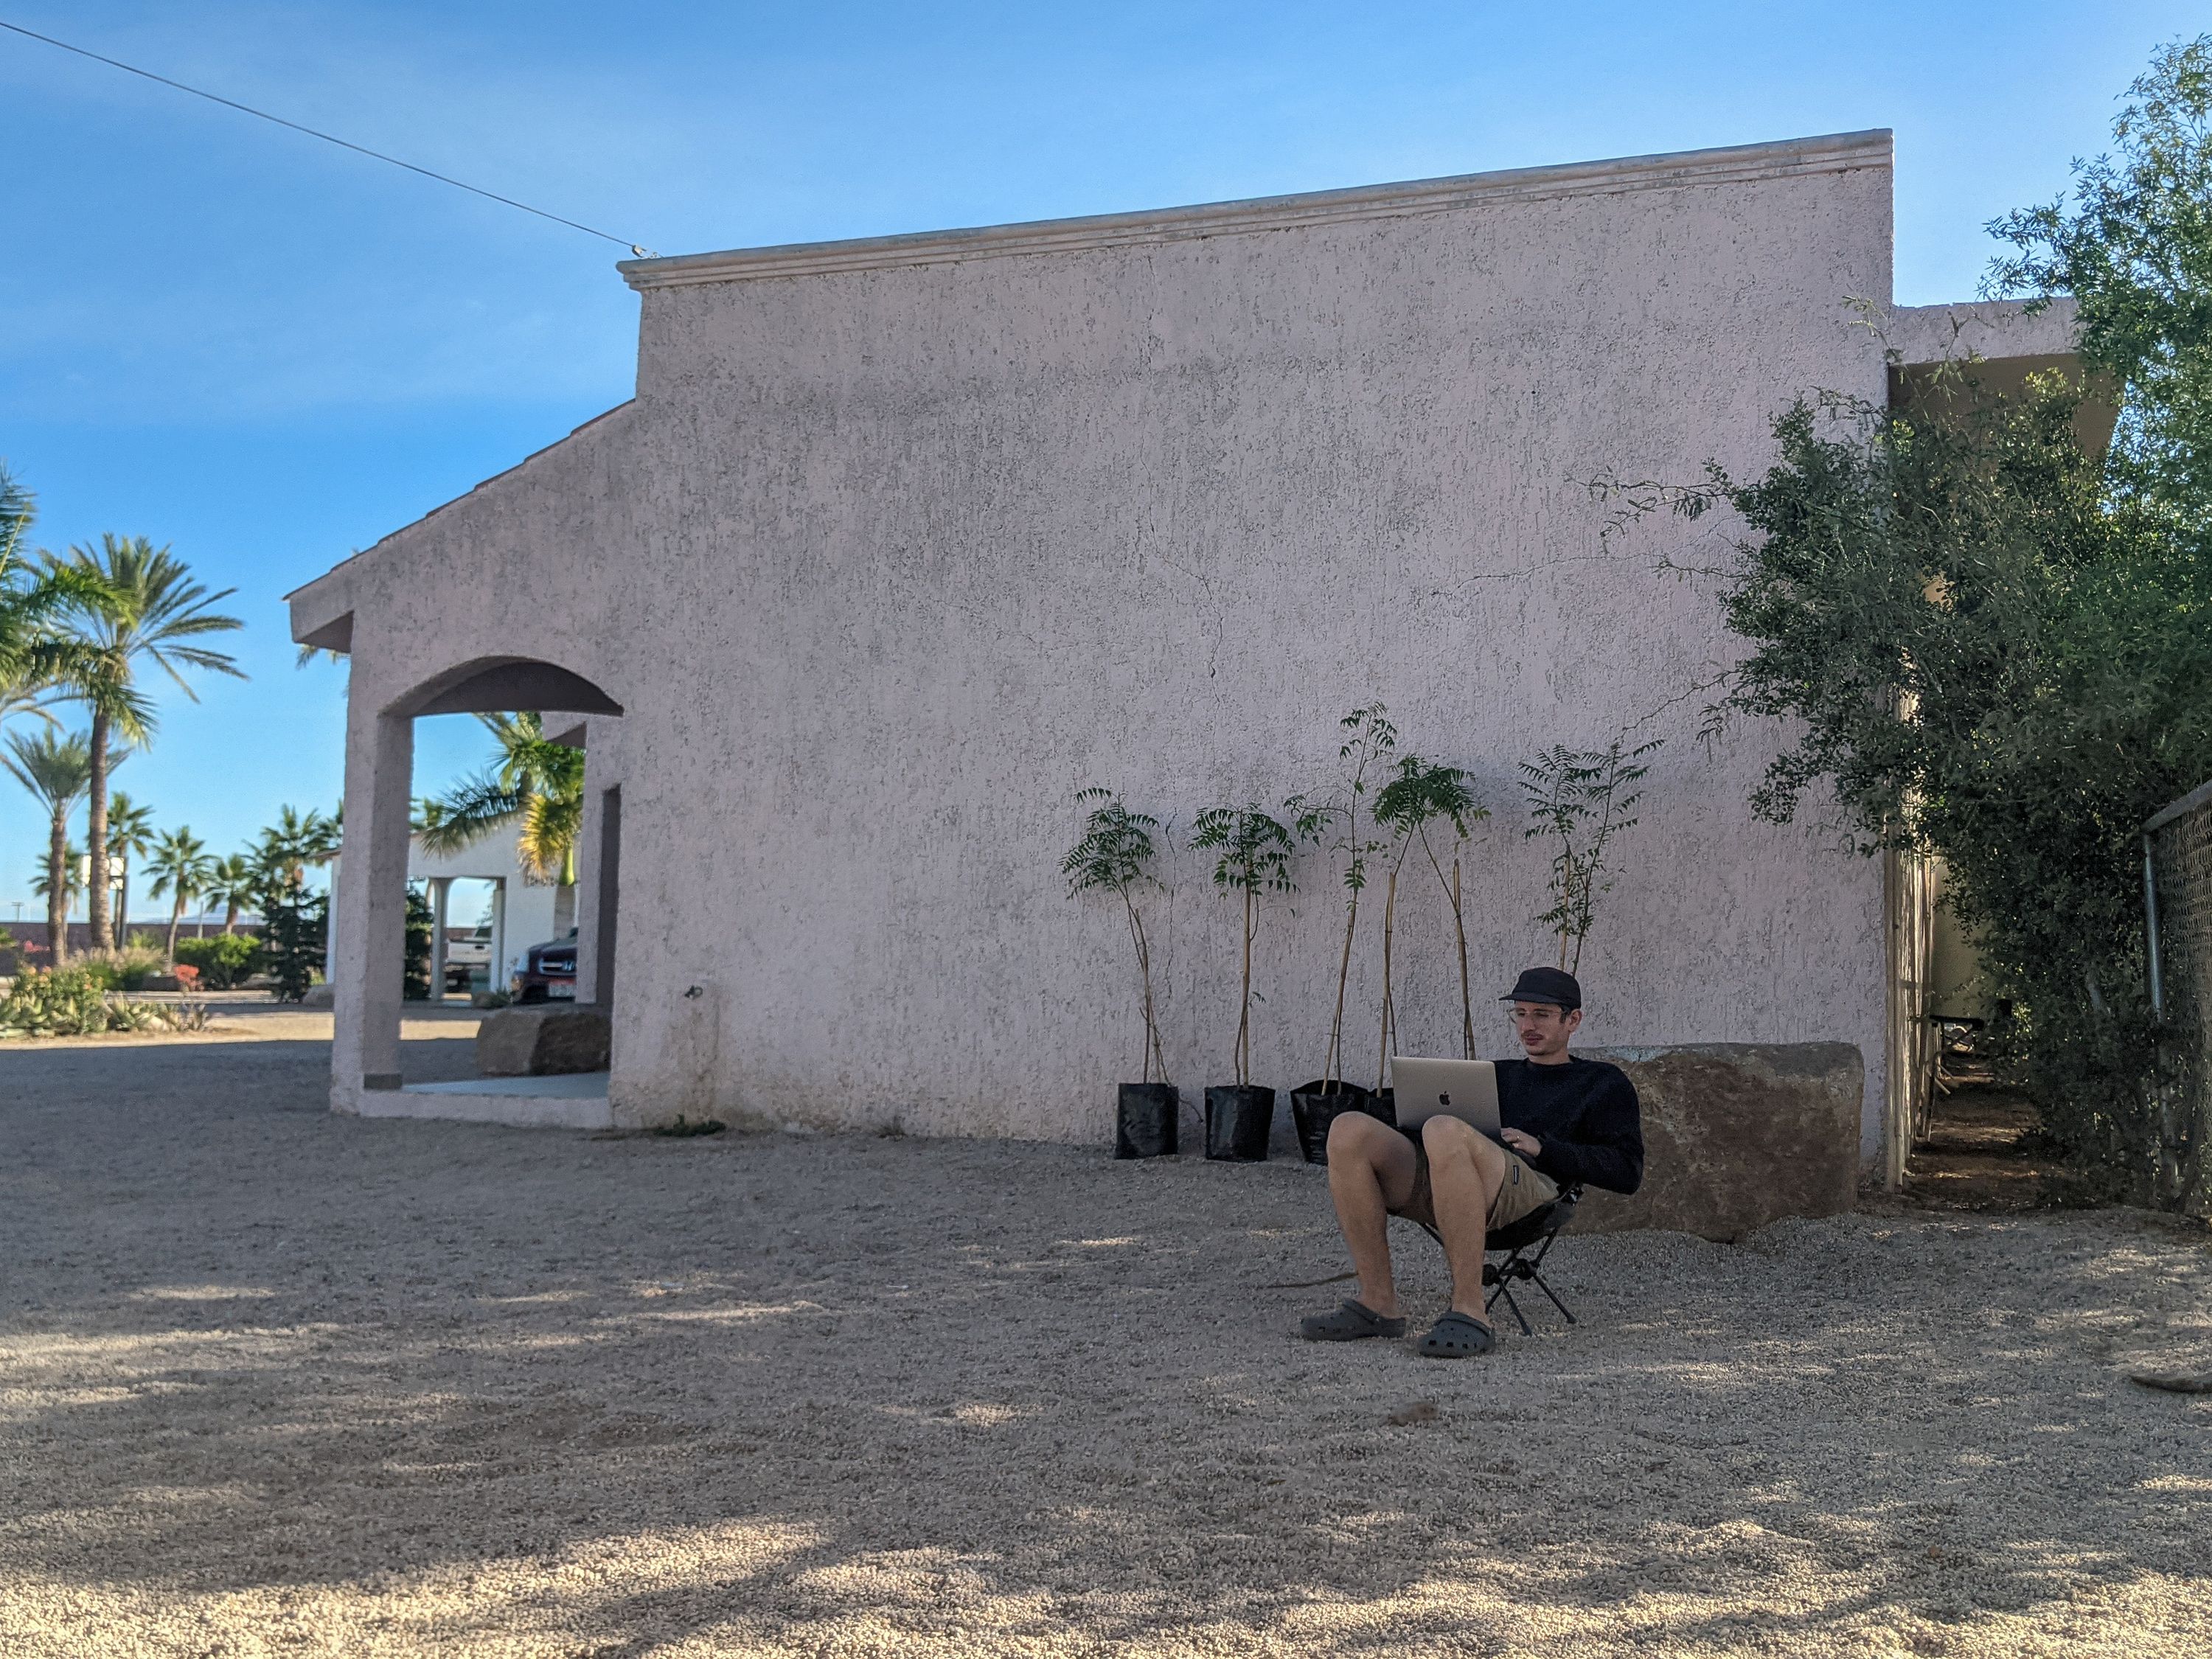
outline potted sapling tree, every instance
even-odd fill
[[[1329,1125],[1345,1110],[1371,1109],[1371,1091],[1344,1078],[1344,1011],[1361,901],[1374,859],[1390,849],[1390,842],[1378,837],[1369,795],[1376,775],[1389,768],[1395,751],[1396,733],[1383,704],[1377,702],[1347,714],[1339,724],[1346,736],[1339,754],[1345,770],[1340,795],[1321,812],[1322,832],[1334,829],[1328,849],[1343,861],[1341,878],[1346,892],[1346,921],[1332,1021],[1322,1077],[1291,1091],[1291,1110],[1303,1154],[1309,1163],[1325,1164]],[[1301,814],[1301,825],[1312,822],[1310,815]]]
[[[1462,1058],[1476,1059],[1461,867],[1470,825],[1489,818],[1490,811],[1476,803],[1462,770],[1437,765],[1426,767],[1419,774],[1411,840],[1418,842],[1434,873],[1453,916],[1462,1003]],[[1432,833],[1439,838],[1446,824],[1454,833],[1449,877],[1432,842]]]
[[[1605,750],[1572,751],[1559,744],[1540,753],[1535,761],[1521,763],[1522,786],[1533,822],[1524,830],[1524,839],[1550,838],[1555,844],[1549,883],[1552,908],[1535,919],[1557,936],[1559,968],[1577,974],[1583,945],[1594,923],[1596,899],[1612,889],[1607,862],[1611,839],[1638,821],[1632,814],[1642,792],[1632,787],[1649,774],[1647,757],[1662,745],[1664,739],[1655,739],[1630,750],[1618,738]]]
[[[1395,1121],[1395,1102],[1387,1085],[1389,1057],[1397,1035],[1393,985],[1393,953],[1395,905],[1403,865],[1413,845],[1419,842],[1437,874],[1458,926],[1463,1014],[1463,1044],[1472,1058],[1472,1020],[1463,919],[1457,880],[1457,848],[1465,843],[1468,824],[1488,814],[1475,805],[1462,771],[1407,754],[1396,761],[1397,775],[1378,792],[1373,820],[1390,837],[1385,853],[1388,866],[1382,927],[1382,997],[1376,1104]],[[1448,821],[1455,831],[1454,878],[1446,878],[1430,837],[1431,826]]]
[[[1255,805],[1242,808],[1216,807],[1203,811],[1194,822],[1191,847],[1218,853],[1212,879],[1218,890],[1237,896],[1241,902],[1242,972],[1239,1019],[1233,1051],[1236,1084],[1206,1088],[1205,1091],[1206,1156],[1209,1159],[1255,1162],[1265,1160],[1273,1125],[1274,1091],[1250,1082],[1250,1017],[1253,1000],[1251,966],[1259,899],[1264,891],[1294,891],[1289,862],[1297,845],[1291,827]]]
[[[1155,817],[1128,811],[1115,791],[1095,787],[1079,792],[1076,803],[1091,805],[1081,839],[1066,854],[1060,868],[1069,882],[1069,897],[1111,895],[1122,907],[1138,966],[1142,1028],[1139,1083],[1121,1083],[1117,1092],[1115,1158],[1128,1158],[1171,1155],[1178,1151],[1180,1094],[1169,1079],[1160,1040],[1148,939],[1137,896],[1141,889],[1159,885],[1150,872],[1156,853],[1154,832],[1164,833]]]

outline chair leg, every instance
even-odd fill
[[[1524,1336],[1533,1336],[1533,1331],[1508,1285],[1501,1279],[1491,1297],[1486,1303],[1486,1312],[1490,1311],[1498,1297],[1502,1296],[1516,1320]]]
[[[1576,1318],[1540,1276],[1532,1272],[1528,1276],[1537,1286],[1550,1299],[1569,1324],[1573,1325],[1578,1322]]]

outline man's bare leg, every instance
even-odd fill
[[[1505,1177],[1507,1155],[1500,1146],[1459,1119],[1437,1115],[1423,1125],[1423,1145],[1428,1158],[1434,1212],[1453,1281],[1452,1310],[1487,1325],[1483,1281],[1487,1219]]]
[[[1338,1115],[1331,1124],[1328,1145],[1329,1187],[1337,1217],[1358,1277],[1358,1300],[1372,1312],[1387,1319],[1399,1316],[1387,1237],[1388,1210],[1410,1198],[1417,1167],[1413,1147],[1404,1134],[1365,1113],[1354,1111]]]

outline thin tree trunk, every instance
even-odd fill
[[[51,821],[48,860],[48,892],[49,967],[60,968],[68,957],[68,914],[69,908],[67,831],[68,806],[66,803],[55,811]]]
[[[240,912],[240,906],[234,901],[226,899],[226,916],[222,931],[225,935],[233,934],[235,926]]]
[[[1243,896],[1243,920],[1242,1002],[1236,1047],[1236,1074],[1238,1086],[1248,1086],[1249,1082],[1249,1016],[1252,939],[1253,933],[1254,896],[1248,887]]]
[[[1573,866],[1570,852],[1564,866],[1562,879],[1562,919],[1559,938],[1559,969],[1562,971],[1567,971],[1569,943],[1573,924]]]
[[[112,926],[112,947],[119,951],[128,947],[130,876],[129,856],[127,853],[122,856],[117,911]]]
[[[112,938],[107,868],[109,739],[110,724],[106,713],[95,703],[91,720],[88,839],[89,860],[88,886],[88,931],[94,950],[107,944]]]
[[[1162,1084],[1169,1081],[1158,1031],[1155,1001],[1150,972],[1148,941],[1137,908],[1125,890],[1123,895],[1140,972],[1145,1039],[1142,1081],[1148,1084],[1152,1080],[1152,1070],[1156,1063]]]
[[[1392,990],[1392,951],[1397,872],[1394,870],[1389,872],[1383,925],[1382,963],[1383,986],[1376,1091],[1379,1095],[1385,1085],[1395,1020],[1395,1011]]]
[[[1472,1020],[1471,987],[1463,918],[1461,861],[1455,858],[1452,872],[1451,896],[1459,956],[1459,966],[1462,995],[1463,1057],[1469,1060],[1475,1059],[1474,1036]]]
[[[1328,1049],[1324,1066],[1323,1093],[1333,1092],[1341,1073],[1343,1016],[1348,979],[1349,962],[1353,945],[1359,894],[1355,890],[1348,906],[1347,922],[1340,968],[1340,978]]]
[[[180,891],[177,897],[169,922],[166,946],[166,959],[173,969],[176,960],[177,939],[185,907],[184,896]]]

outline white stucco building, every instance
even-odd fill
[[[1965,348],[2020,366],[2065,359],[2068,318],[1986,306],[1893,311],[1890,135],[1874,132],[1088,219],[636,261],[621,268],[643,301],[635,398],[294,593],[295,636],[352,655],[333,1106],[347,1112],[421,1109],[398,1097],[397,1019],[413,718],[429,712],[524,708],[571,712],[589,757],[578,988],[615,1011],[608,1111],[616,1121],[692,1114],[1105,1141],[1116,1082],[1136,1076],[1133,975],[1119,916],[1066,899],[1057,865],[1092,783],[1184,828],[1198,811],[1326,787],[1346,710],[1384,701],[1410,750],[1468,769],[1494,814],[1468,849],[1474,971],[1486,998],[1547,952],[1544,849],[1523,839],[1516,766],[1545,745],[1666,738],[1584,961],[1590,1043],[1842,1039],[1867,1058],[1863,1154],[1878,1156],[1911,1069],[1895,1060],[1916,1016],[1910,883],[1842,850],[1831,825],[1762,825],[1745,805],[1777,736],[1744,726],[1701,748],[1699,685],[1736,653],[1707,591],[1656,566],[1710,564],[1728,526],[1668,522],[1610,538],[1593,478],[1695,480],[1710,458],[1741,474],[1764,463],[1772,415],[1814,387],[1879,398],[1915,364]],[[1229,1079],[1237,988],[1235,915],[1186,852],[1171,858],[1153,923],[1172,1073],[1187,1091]],[[1336,971],[1339,896],[1318,860],[1261,921],[1255,1080],[1287,1087],[1319,1073]],[[1412,878],[1400,915],[1398,995],[1406,1049],[1454,1052],[1459,1007],[1443,905]],[[1373,1052],[1377,954],[1368,935],[1354,974],[1351,1053]]]
[[[574,925],[574,889],[528,878],[519,854],[520,823],[496,830],[469,847],[451,854],[429,852],[417,840],[410,847],[408,879],[425,890],[434,915],[433,985],[444,985],[444,943],[448,928],[477,925],[476,914],[453,915],[456,883],[469,884],[459,890],[464,900],[483,890],[483,925],[489,928],[488,988],[504,991],[532,945],[556,939]]]

